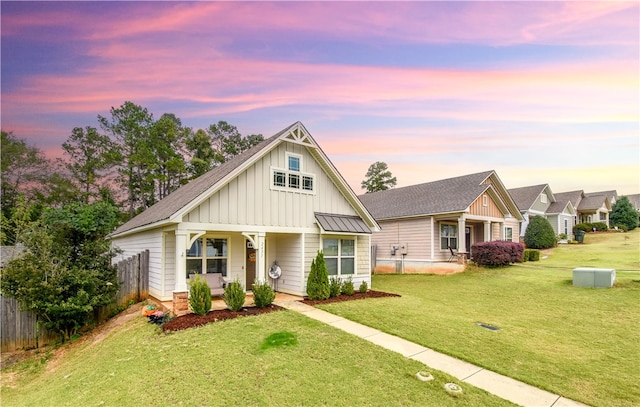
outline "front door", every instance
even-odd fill
[[[470,257],[469,254],[471,251],[471,242],[472,244],[471,235],[471,227],[467,226],[465,228],[465,243],[466,251],[468,255],[468,257]]]
[[[246,240],[246,259],[245,263],[246,277],[246,289],[249,290],[254,282],[256,277],[256,251],[252,243],[248,240]]]

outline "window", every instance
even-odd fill
[[[457,226],[450,224],[441,224],[441,250],[448,250],[449,248],[456,249],[458,248],[457,240]]]
[[[568,221],[566,218],[564,221],[564,231],[565,235],[568,235]]]
[[[301,172],[302,164],[302,156],[290,153],[286,153],[286,161],[287,169],[272,168],[272,189],[287,190],[297,190],[301,192],[310,193],[314,193],[314,175]]]
[[[355,274],[355,239],[324,238],[323,241],[323,253],[329,276],[330,275],[338,276],[345,275],[351,275]]]
[[[187,252],[187,257],[186,264],[187,274],[220,273],[226,277],[227,275],[227,247],[228,249],[227,239],[223,238],[198,238],[193,244]]]
[[[483,201],[482,205],[485,207],[488,206],[488,197],[487,195],[483,195]]]
[[[509,227],[505,227],[505,229],[504,240],[509,241],[513,241],[513,228]]]
[[[542,193],[540,197],[541,204],[542,203],[547,203],[547,195],[543,193]]]
[[[297,156],[289,155],[288,158],[288,167],[289,171],[294,171],[299,172],[300,170],[300,164],[301,158]]]
[[[286,173],[281,171],[274,171],[274,175],[273,182],[274,186],[282,187],[286,187],[286,182],[287,176],[286,178]]]

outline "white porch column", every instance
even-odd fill
[[[255,238],[257,246],[256,273],[256,279],[263,283],[267,281],[266,266],[266,257],[265,248],[266,250],[265,239],[266,235],[263,231],[256,234]]]
[[[504,222],[500,222],[499,225],[500,230],[499,233],[499,240],[505,240],[505,234],[504,227],[505,223]]]
[[[466,244],[465,231],[465,221],[464,216],[462,216],[458,218],[458,251],[459,253],[463,253],[467,252]]]
[[[186,252],[189,239],[189,232],[184,230],[176,230],[175,233],[176,238],[175,253],[175,283],[174,292],[185,292],[189,290],[186,283]]]
[[[492,225],[490,221],[485,221],[484,224],[484,241],[491,241],[492,232],[491,227],[492,229]]]

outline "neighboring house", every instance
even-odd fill
[[[127,257],[146,249],[150,251],[149,294],[160,301],[173,301],[174,312],[183,314],[188,291],[187,278],[190,273],[222,273],[226,281],[238,280],[248,291],[254,281],[268,281],[277,291],[304,296],[310,265],[319,250],[323,250],[329,273],[343,278],[352,277],[356,287],[364,280],[371,286],[370,242],[372,231],[379,231],[378,224],[302,124],[298,122],[180,188],[119,228],[112,235],[112,244],[122,250],[121,257]],[[281,276],[275,281],[269,277],[268,270],[276,264],[281,268]]]
[[[546,217],[547,210],[555,201],[554,196],[548,184],[537,185],[510,189],[508,191],[514,201],[518,207],[523,217],[523,220],[520,225],[520,236],[524,236],[530,217],[536,215]]]
[[[545,216],[551,225],[555,232],[559,235],[564,233],[567,237],[567,239],[572,239],[573,233],[573,227],[575,223],[576,215],[575,209],[569,198],[561,194],[554,194],[554,201],[548,208],[545,214]]]
[[[611,211],[611,204],[609,198],[605,193],[597,194],[592,193],[588,195],[581,190],[566,192],[554,194],[557,201],[569,201],[574,207],[576,214],[574,221],[574,225],[578,223],[589,223],[602,222],[609,226],[609,214]]]
[[[417,271],[426,270],[438,262],[448,261],[451,248],[460,253],[468,254],[472,244],[485,241],[498,240],[519,241],[519,224],[523,219],[517,207],[501,181],[493,170],[479,173],[411,186],[364,194],[359,198],[379,223],[382,231],[372,236],[372,241],[376,248],[376,266],[410,268]]]

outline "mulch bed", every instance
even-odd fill
[[[165,332],[182,330],[193,327],[202,326],[212,322],[215,322],[247,316],[258,315],[283,310],[283,308],[272,303],[271,305],[263,308],[258,308],[254,306],[244,308],[239,311],[232,311],[228,309],[218,310],[211,311],[205,315],[200,316],[192,313],[177,317],[170,320],[162,325],[162,330]]]
[[[240,317],[258,315],[285,309],[272,303],[271,305],[264,308],[258,308],[254,306],[245,307],[238,312],[227,309],[211,311],[205,315],[201,316],[194,314],[188,314],[171,319],[162,325],[162,331],[165,332],[179,331],[193,327],[202,326],[212,322],[221,321]],[[306,298],[300,302],[310,305],[324,304],[370,298],[393,297],[401,297],[397,294],[389,293],[378,291],[370,290],[365,293],[356,292],[350,296],[344,294],[324,300],[315,300],[313,301]]]
[[[336,297],[332,297],[325,300],[310,300],[306,297],[301,302],[312,306],[320,304],[325,304],[346,301],[363,299],[370,298],[395,297],[400,297],[400,295],[392,293],[381,292],[381,291],[368,290],[366,293],[361,293],[357,291],[352,295],[350,296],[343,294]]]

